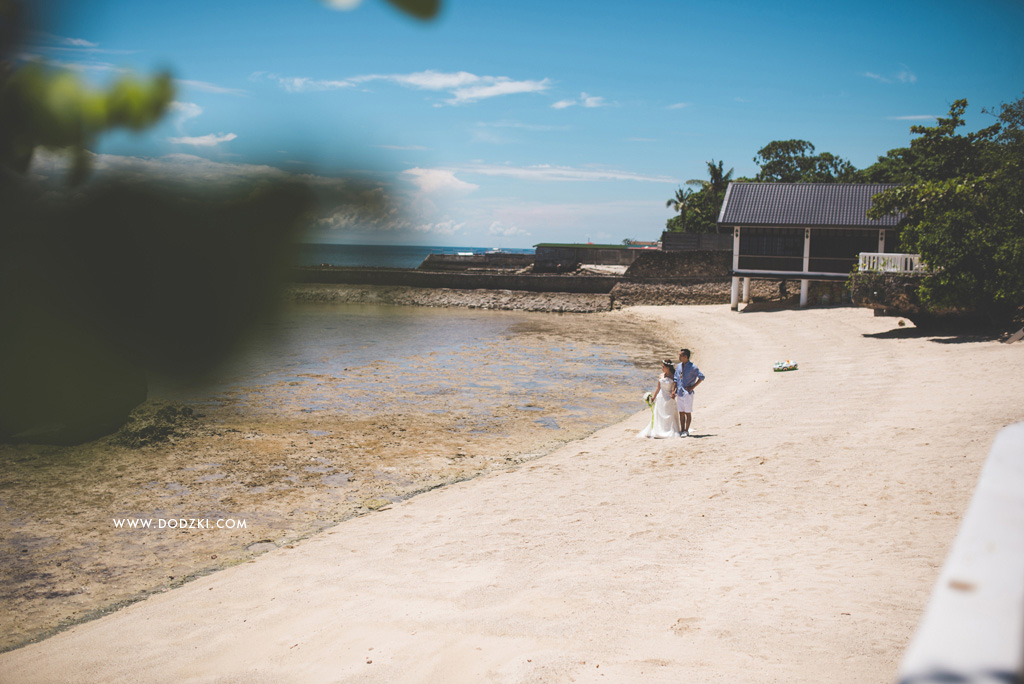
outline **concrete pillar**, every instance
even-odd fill
[[[805,231],[803,259],[803,266],[802,266],[804,273],[809,273],[810,248],[811,231],[808,227]]]
[[[810,281],[805,279],[801,280],[800,294],[799,307],[806,307],[808,303],[809,291],[809,285]]]
[[[740,227],[734,227],[733,254],[733,271],[739,270],[740,237]]]
[[[751,278],[745,277],[743,280],[742,303],[749,303],[750,299],[750,286]]]
[[[731,278],[731,297],[730,306],[732,310],[738,310],[739,290],[739,284],[740,278],[735,276]]]

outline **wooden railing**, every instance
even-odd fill
[[[900,274],[918,274],[928,272],[922,261],[919,254],[875,253],[861,252],[859,256],[859,272],[893,273]]]

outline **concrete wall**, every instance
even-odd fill
[[[727,234],[708,234],[686,233],[664,231],[661,236],[662,250],[667,251],[732,251],[733,245],[733,237],[731,231]]]
[[[517,270],[531,266],[534,262],[534,254],[517,254],[495,253],[491,254],[459,255],[455,254],[430,254],[418,268],[425,271],[465,271],[471,269],[511,270]]]
[[[680,278],[714,280],[729,278],[733,253],[721,251],[676,251],[672,252],[656,251],[640,252],[625,274],[628,279],[671,279]]]
[[[650,250],[622,248],[606,248],[568,245],[562,246],[542,246],[537,246],[534,262],[534,272],[555,273],[561,273],[574,270],[581,264],[610,265],[622,265],[629,266],[640,254],[654,250]]]

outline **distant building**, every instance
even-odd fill
[[[732,228],[732,307],[738,307],[740,279],[744,280],[744,297],[746,301],[750,280],[756,278],[778,279],[789,278],[801,280],[801,306],[806,305],[810,280],[830,281],[846,280],[862,252],[882,253],[895,248],[896,229],[900,216],[888,216],[875,220],[866,217],[874,195],[897,186],[892,184],[747,183],[729,183],[718,221],[720,228]]]

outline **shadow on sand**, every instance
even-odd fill
[[[997,333],[982,331],[959,332],[930,330],[913,327],[898,328],[878,333],[865,333],[862,337],[878,339],[928,339],[932,342],[940,344],[959,344],[997,341],[1004,337],[1004,333]]]

